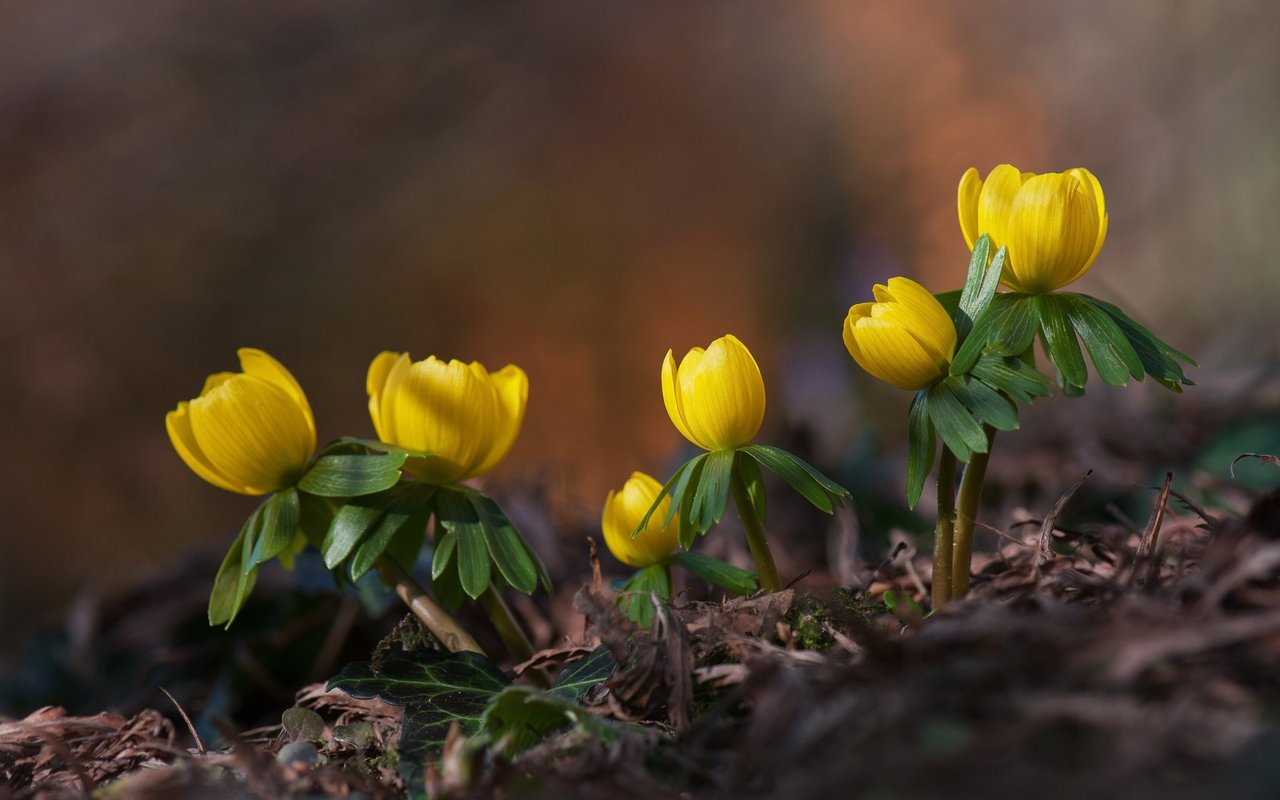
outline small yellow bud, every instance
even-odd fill
[[[430,483],[451,484],[484,474],[494,468],[509,452],[520,430],[527,402],[528,384],[526,373],[512,364],[492,374],[477,362],[445,361],[432,357],[413,363],[407,353],[382,352],[371,362],[367,377],[370,416],[380,441],[431,455],[424,459],[411,459],[406,468]]]
[[[956,347],[957,336],[953,321],[936,298],[918,283],[903,277],[890,278],[887,285],[876,285],[873,290],[875,301],[856,304],[850,308],[843,327],[844,342],[853,359],[865,370],[876,378],[902,389],[915,390],[927,387],[946,375]]]
[[[208,377],[199,397],[182,403],[166,415],[166,428],[176,452],[198,476],[218,487],[247,495],[262,495],[293,485],[302,475],[316,447],[314,418],[304,393],[292,374],[271,356],[260,350],[242,347],[238,352],[242,373],[218,373]]]
[[[993,248],[1007,247],[1002,282],[1016,292],[1048,293],[1074,282],[1088,271],[1105,241],[1108,222],[1104,195],[1097,178],[1087,169],[1077,168],[1061,173],[1034,174],[1003,163],[992,170],[984,182],[974,167],[964,172],[958,188],[958,208],[961,231],[970,249],[984,232],[990,237]]]
[[[765,410],[765,390],[759,367],[748,349],[734,335],[727,335],[712,342],[706,350],[696,347],[690,350],[677,366],[671,350],[666,354],[662,369],[662,389],[666,409],[675,426],[689,441],[708,451],[729,450],[749,443],[760,430]]]
[[[602,529],[607,547],[618,560],[630,566],[641,568],[656,564],[677,549],[679,520],[673,517],[668,526],[662,527],[672,501],[666,496],[651,516],[645,528],[632,538],[632,533],[652,505],[662,487],[658,481],[645,473],[635,471],[620,491],[609,491],[603,510]]]

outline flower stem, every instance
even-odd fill
[[[991,450],[996,433],[996,429],[984,423],[983,427],[987,442],[987,452],[974,452],[971,456],[960,483],[957,501],[954,537],[954,555],[952,569],[952,599],[962,598],[969,589],[974,526],[980,497]]]
[[[474,652],[484,654],[475,640],[441,607],[434,601],[409,573],[389,557],[384,557],[378,562],[377,567],[384,580],[394,586],[396,593],[412,612],[441,643],[451,652]]]
[[[957,459],[944,444],[938,465],[937,478],[937,520],[935,534],[932,586],[932,605],[935,610],[941,609],[952,599],[955,522],[955,476]]]
[[[777,592],[781,587],[775,564],[761,523],[757,515],[742,473],[737,464],[737,459],[744,456],[736,455],[734,465],[731,471],[731,484],[737,510],[745,532],[750,552],[755,563],[758,578],[761,588],[767,593]]]
[[[491,584],[477,599],[488,615],[509,653],[516,662],[523,663],[532,658],[535,652],[533,646],[508,605],[502,596],[501,591]],[[523,673],[543,688],[549,688],[551,684],[550,677],[540,669],[530,669]]]

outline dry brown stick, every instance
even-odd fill
[[[1068,502],[1093,472],[1091,468],[1086,474],[1061,496],[1043,520],[1040,528],[1038,541],[1037,556],[1033,573],[1038,576],[1042,566],[1052,560],[1052,534],[1058,519]]]
[[[199,751],[202,755],[206,753],[206,748],[192,721],[184,709],[173,695],[164,686],[159,686],[160,691],[171,701],[187,726],[196,744]]]
[[[1159,536],[1170,493],[1173,476],[1173,472],[1167,472],[1162,487],[1158,500],[1140,540],[1138,551],[1138,558],[1134,566],[1134,574],[1135,578],[1141,561],[1147,560],[1146,573],[1141,583],[1148,585],[1154,582],[1159,576],[1159,560],[1156,556]]]

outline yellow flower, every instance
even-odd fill
[[[218,373],[208,377],[198,398],[179,403],[177,409],[166,414],[166,427],[172,443],[179,456],[198,476],[220,488],[248,495],[261,495],[293,485],[304,472],[317,444],[313,415],[304,393],[291,373],[267,353],[249,347],[237,351],[242,373]]]
[[[887,285],[875,285],[873,291],[875,301],[856,304],[850,308],[843,327],[844,342],[853,359],[868,373],[898,388],[916,390],[930,385],[945,375],[956,348],[957,336],[953,321],[937,299],[921,285],[904,277],[890,278]]]
[[[367,376],[370,414],[380,441],[431,455],[424,459],[412,459],[405,467],[426,482],[449,485],[484,474],[497,465],[510,450],[520,430],[526,406],[528,390],[527,374],[513,364],[491,374],[478,362],[445,361],[432,357],[413,363],[407,353],[383,352],[372,361]]]
[[[763,380],[757,364],[748,349],[732,334],[713,341],[706,350],[695,347],[688,352],[677,367],[671,350],[666,354],[662,369],[662,389],[666,409],[675,426],[689,441],[708,451],[732,449],[749,443],[759,431],[765,411],[765,394]]]
[[[634,472],[620,491],[610,491],[605,502],[602,520],[602,528],[606,544],[615,557],[623,563],[640,569],[659,562],[674,551],[678,544],[678,521],[674,516],[668,526],[662,527],[672,501],[666,496],[651,516],[645,528],[632,538],[631,534],[652,505],[662,487],[656,479],[642,472]]]
[[[1108,222],[1103,191],[1096,177],[1086,169],[1077,168],[1061,173],[1038,174],[1020,171],[1005,163],[994,168],[983,182],[974,167],[965,172],[958,187],[958,207],[961,230],[970,249],[983,233],[989,234],[994,249],[1004,245],[1007,249],[1002,282],[1017,292],[1047,293],[1074,282],[1088,271],[1105,241]]]

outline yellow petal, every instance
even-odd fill
[[[1093,198],[1096,211],[1099,221],[1097,237],[1093,250],[1088,259],[1064,285],[1071,283],[1083,276],[1089,269],[1097,257],[1105,241],[1108,227],[1108,217],[1105,204],[1105,197],[1099,181],[1089,170],[1082,168],[1075,168],[1067,172],[1075,177],[1086,187]]]
[[[706,445],[698,440],[688,425],[683,408],[683,398],[679,385],[679,370],[673,358],[673,351],[669,349],[664,359],[662,369],[662,385],[664,404],[670,419],[682,435],[692,443],[704,449],[709,449]]]
[[[732,449],[747,444],[758,432],[763,420],[765,401],[763,380],[757,364],[748,349],[735,336],[727,335],[714,341],[705,351],[695,347],[682,361],[678,371],[678,386],[685,420],[700,446],[710,450]]]
[[[993,250],[1008,244],[1008,233],[1009,219],[1015,199],[1024,182],[1024,177],[1034,173],[1020,173],[1013,165],[1001,164],[994,168],[988,175],[981,188],[978,204],[977,217],[979,235],[984,232],[990,236]]]
[[[485,474],[498,464],[509,452],[520,431],[527,403],[528,391],[528,379],[524,371],[515,365],[509,365],[487,377],[493,391],[495,404],[491,429],[485,432],[487,451],[480,462],[470,470],[468,477],[474,477]]]
[[[306,415],[291,396],[278,386],[251,375],[239,375],[224,382],[208,394],[189,403],[190,426],[197,448],[228,482],[248,494],[264,494],[291,485],[305,468],[315,447],[315,438]]]
[[[1012,209],[1008,243],[1010,278],[1006,283],[1019,291],[1037,293],[1050,292],[1065,285],[1083,273],[1096,251],[1102,224],[1098,216],[1097,202],[1092,190],[1073,175],[1064,173],[1049,173],[1031,178],[1019,192]]]
[[[222,475],[214,465],[202,453],[192,431],[188,402],[179,402],[177,409],[166,414],[166,429],[176,451],[187,466],[201,478],[219,488],[243,494],[255,494],[243,486],[235,484]]]
[[[954,355],[957,336],[953,321],[936,297],[917,282],[904,277],[894,277],[889,280],[887,289],[903,313],[902,318],[904,326],[925,348],[935,354],[937,359],[949,363]]]
[[[366,382],[367,393],[369,398],[368,405],[372,422],[379,441],[390,442],[381,423],[381,410],[382,398],[389,374],[396,363],[401,359],[404,354],[388,351],[383,351],[374,358],[367,371]]]
[[[207,377],[200,392],[200,396],[204,396],[219,386],[226,381],[236,376],[239,373],[225,372],[211,374]]]
[[[240,348],[237,353],[243,373],[259,378],[284,390],[294,401],[304,413],[313,437],[315,436],[315,427],[313,414],[303,390],[292,374],[278,361],[264,351],[254,348]]]
[[[661,490],[661,484],[645,473],[635,472],[619,492],[610,491],[606,499],[602,519],[602,529],[607,546],[618,560],[630,566],[642,568],[659,562],[675,550],[678,545],[678,521],[673,519],[669,525],[662,525],[670,506],[670,498],[664,498],[643,530],[633,538],[632,532],[640,522]]]
[[[983,182],[976,168],[970,167],[961,178],[958,189],[958,211],[960,227],[968,248],[972,250],[975,243],[982,233],[979,229],[978,216],[978,204]]]
[[[851,356],[867,373],[901,389],[916,390],[932,384],[945,373],[946,362],[939,362],[936,353],[929,350],[905,328],[882,319],[863,317],[855,319],[851,316],[847,318],[844,339]]]
[[[399,439],[396,444],[433,454],[418,470],[421,477],[432,482],[446,484],[461,481],[475,462],[481,442],[480,432],[488,430],[493,412],[493,395],[484,396],[484,388],[468,365],[455,359],[447,363],[434,357],[410,365],[406,372],[393,408],[395,430]]]

